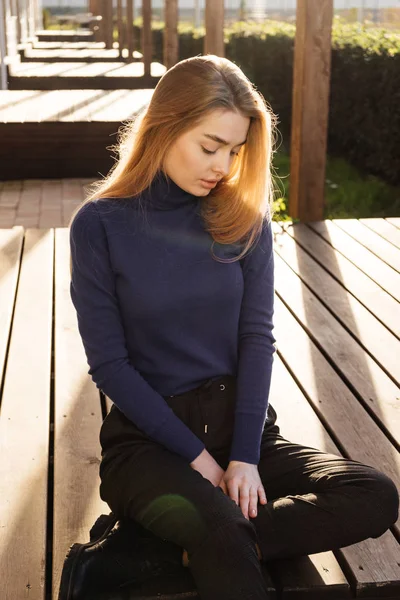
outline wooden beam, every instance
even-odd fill
[[[151,75],[152,46],[152,38],[151,23],[152,17],[151,0],[142,0],[142,10],[143,24],[142,29],[141,44],[143,56],[144,68],[144,77]]]
[[[168,69],[178,62],[178,50],[179,46],[178,31],[177,27],[178,23],[178,0],[164,0],[164,5],[165,25],[163,39],[163,62],[167,69]]]
[[[290,216],[305,221],[323,220],[324,211],[324,196],[330,79],[331,53],[331,34],[333,10],[333,0],[298,0],[297,5],[296,38],[295,37],[292,103],[290,201]]]
[[[204,41],[204,54],[214,54],[222,57],[225,55],[224,44],[224,0],[206,0],[205,11],[205,21],[206,33]]]

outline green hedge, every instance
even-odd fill
[[[332,31],[332,56],[328,152],[348,159],[362,171],[378,175],[392,184],[400,184],[400,37],[383,29],[365,29],[357,24],[348,24],[335,16]],[[255,85],[278,116],[280,130],[287,148],[290,140],[293,58],[295,26],[287,23],[267,21],[263,24],[238,22],[233,26],[225,29],[226,56],[240,66],[244,72]],[[179,60],[203,53],[204,28],[195,29],[187,25],[179,24]],[[162,40],[164,23],[153,23],[153,59],[162,62]],[[136,36],[140,35],[141,22],[139,18],[135,22]]]

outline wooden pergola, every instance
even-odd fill
[[[291,152],[290,201],[290,217],[305,221],[323,220],[328,117],[331,51],[331,33],[333,9],[333,0],[298,0],[294,57]],[[89,12],[102,18],[98,22],[97,38],[103,41],[106,48],[113,48],[114,22],[116,25],[120,58],[125,50],[126,61],[133,60],[134,47],[141,49],[144,66],[144,83],[150,76],[152,53],[151,21],[152,17],[151,0],[142,0],[142,12],[143,23],[140,40],[134,40],[134,0],[118,0],[114,17],[112,0],[88,0],[87,7]],[[0,35],[1,75],[4,87],[6,62],[17,56],[18,45],[31,43],[37,30],[42,26],[41,15],[41,0],[3,0],[0,9]],[[224,56],[224,0],[205,0],[205,27],[204,52]],[[163,62],[167,69],[173,66],[179,59],[178,28],[178,0],[164,0]]]

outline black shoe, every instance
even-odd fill
[[[74,543],[70,548],[64,562],[59,591],[58,600],[98,600],[102,597],[111,600],[123,597],[117,593],[127,586],[132,589],[135,585],[139,586],[147,580],[163,575],[176,574],[180,571],[186,571],[182,564],[183,548],[156,536],[132,520],[128,519],[120,520],[111,512],[110,515],[100,515],[90,532],[90,543]]]

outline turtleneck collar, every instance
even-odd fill
[[[165,173],[161,170],[158,170],[151,184],[148,189],[149,203],[153,208],[157,208],[157,210],[169,210],[187,205],[196,204],[199,199],[198,197],[186,191],[179,186]]]

